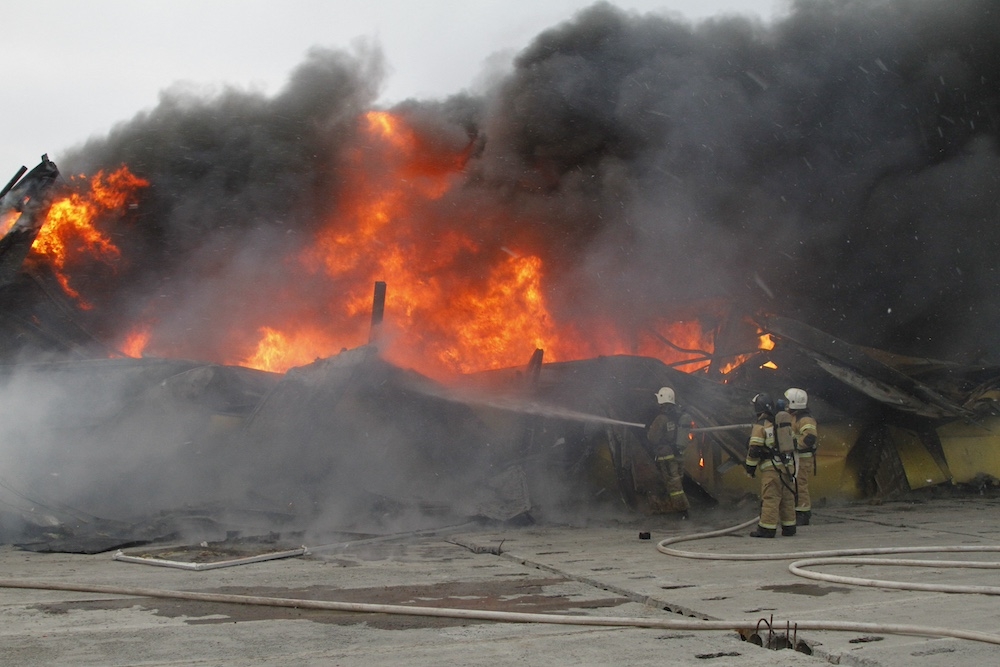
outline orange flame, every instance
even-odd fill
[[[742,365],[755,356],[754,354],[744,354],[736,357],[722,368],[720,373],[726,375]],[[775,342],[770,334],[758,331],[758,351],[768,351],[774,349]],[[773,362],[767,361],[761,365],[761,369],[765,367],[772,369],[778,368]]]
[[[330,344],[325,335],[300,331],[290,336],[269,327],[263,327],[260,331],[262,335],[255,352],[242,362],[244,366],[272,372],[281,372],[289,368],[310,363],[316,359],[315,349],[325,349]]]
[[[318,236],[316,244],[300,258],[305,266],[347,285],[343,306],[353,325],[350,334],[355,342],[364,339],[365,317],[370,308],[370,286],[377,280],[385,281],[392,291],[386,308],[394,330],[405,331],[411,342],[406,345],[394,345],[391,338],[383,342],[384,355],[394,362],[410,365],[432,374],[463,372],[523,363],[535,347],[545,347],[551,341],[546,332],[550,318],[541,292],[542,268],[539,258],[510,252],[472,280],[460,269],[463,262],[485,263],[482,246],[455,229],[438,231],[431,238],[412,216],[419,204],[441,198],[451,187],[467,156],[430,156],[415,133],[399,118],[384,112],[369,112],[363,119],[367,145],[351,157],[359,168],[350,170],[357,180],[348,185],[341,211]],[[391,172],[389,177],[362,167],[373,159]],[[282,325],[281,333],[292,337],[296,326]],[[314,356],[327,352],[315,349]]]
[[[256,368],[283,371],[295,363],[357,345],[367,340],[372,285],[379,280],[387,283],[386,321],[379,343],[383,355],[391,361],[437,377],[525,364],[535,349],[544,349],[547,362],[598,355],[630,353],[656,356],[689,372],[708,366],[712,338],[697,321],[661,323],[654,335],[625,341],[613,327],[589,323],[585,332],[555,323],[545,296],[545,268],[539,256],[507,246],[488,248],[465,231],[464,225],[444,226],[426,218],[426,205],[446,195],[460,177],[468,156],[467,149],[453,152],[427,146],[399,115],[373,110],[360,119],[364,145],[351,154],[339,209],[319,233],[313,246],[299,258],[303,268],[334,280],[340,292],[332,309],[344,313],[341,321],[329,323],[327,332],[317,336],[314,324],[299,322],[269,322],[255,351],[241,362]],[[663,338],[691,353],[664,347]]]
[[[21,215],[21,211],[9,211],[0,217],[0,235],[4,235],[12,229]]]
[[[32,247],[33,254],[46,260],[52,268],[61,286],[69,296],[79,299],[80,295],[70,284],[67,269],[77,255],[84,254],[110,264],[119,259],[120,251],[106,234],[95,226],[95,220],[104,213],[120,210],[133,201],[135,192],[138,188],[148,186],[148,182],[135,176],[124,166],[106,177],[100,171],[89,181],[89,191],[83,194],[76,192],[53,202]],[[90,308],[85,302],[80,307]]]
[[[151,337],[151,330],[149,326],[144,326],[133,330],[128,333],[123,344],[121,346],[121,352],[127,356],[137,358],[141,357]]]
[[[519,365],[526,362],[525,349],[547,349],[554,339],[549,315],[541,293],[541,261],[535,257],[514,257],[502,262],[492,270],[485,289],[481,292],[457,295],[451,317],[459,316],[454,331],[454,339],[431,347],[435,356],[449,366],[462,372],[481,370],[483,363],[488,368]]]
[[[229,334],[230,350],[221,361],[278,373],[365,343],[369,338],[372,285],[383,280],[388,286],[385,315],[377,340],[382,355],[392,362],[443,379],[453,374],[524,365],[536,348],[545,350],[545,361],[565,361],[601,355],[634,354],[655,357],[685,372],[704,370],[711,362],[715,335],[694,318],[659,322],[643,332],[625,334],[616,321],[559,322],[547,298],[545,261],[495,212],[440,210],[446,197],[461,179],[472,145],[430,145],[402,116],[374,110],[359,118],[359,144],[347,155],[335,209],[317,231],[308,249],[287,260],[326,291],[325,303],[297,302],[271,321],[255,321]],[[94,224],[101,214],[121,210],[133,203],[136,190],[149,184],[122,168],[106,178],[100,173],[91,180],[89,193],[71,195],[54,204],[36,251],[49,257],[68,293],[75,294],[63,272],[75,250],[86,250],[103,261],[114,262],[119,249]],[[157,341],[155,327],[137,326],[125,340],[121,351],[131,356],[141,356],[151,344],[162,350],[176,342]],[[297,297],[296,291],[288,290],[290,305]],[[762,334],[761,349],[770,338]]]

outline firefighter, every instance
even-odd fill
[[[666,511],[678,513],[682,519],[688,519],[689,502],[683,489],[683,455],[687,440],[680,435],[680,425],[684,419],[676,403],[674,389],[665,386],[660,388],[655,394],[659,410],[648,429],[647,434],[656,466],[663,477],[668,495]]]
[[[794,536],[796,531],[794,461],[791,452],[780,452],[775,430],[774,413],[775,407],[769,394],[759,393],[752,400],[756,420],[749,439],[745,467],[748,474],[754,478],[759,468],[761,477],[761,509],[757,527],[750,533],[751,537],[774,537],[780,522],[782,536]]]
[[[808,409],[808,396],[805,390],[798,388],[788,388],[784,395],[788,402],[788,408],[793,418],[793,428],[797,466],[797,495],[795,508],[797,525],[809,525],[811,520],[811,502],[809,483],[816,471],[816,460],[815,455],[818,444],[818,436],[817,423]]]

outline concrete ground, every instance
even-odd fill
[[[40,554],[0,546],[0,572],[6,583],[25,580],[382,604],[396,604],[533,613],[682,620],[773,620],[813,653],[769,649],[742,640],[736,631],[558,625],[329,611],[50,590],[0,588],[0,663],[12,665],[506,665],[737,665],[741,667],[827,664],[908,666],[1000,663],[1000,645],[962,639],[907,636],[878,631],[795,630],[791,624],[809,621],[843,621],[940,627],[1000,635],[1000,600],[995,595],[921,592],[812,581],[789,573],[787,560],[705,560],[664,555],[655,546],[663,539],[729,527],[751,517],[721,510],[702,510],[686,521],[664,518],[632,519],[595,525],[547,527],[463,527],[445,531],[329,545],[310,545],[309,555],[203,571],[191,571],[115,561],[110,553],[94,555]],[[747,538],[747,531],[678,544],[677,549],[714,554],[754,554],[880,546],[975,545],[1000,546],[1000,498],[978,497],[819,509],[795,537],[766,540]],[[852,564],[821,566],[814,570],[853,577],[988,586],[998,581],[988,569],[911,568]],[[932,554],[922,557],[998,561],[995,554]]]

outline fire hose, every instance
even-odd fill
[[[759,621],[738,622],[622,617],[565,615],[481,610],[474,609],[343,602],[228,594],[202,593],[161,589],[81,584],[32,580],[17,580],[1,579],[0,588],[51,590],[174,599],[209,602],[361,613],[373,613],[439,617],[512,623],[539,623],[588,626],[635,627],[677,630],[753,630]]]
[[[1,579],[0,588],[50,590],[132,596],[247,605],[360,613],[373,613],[518,623],[535,623],[582,626],[627,627],[677,630],[724,631],[730,630],[752,632],[760,625],[760,620],[732,621],[684,620],[631,617],[585,616],[480,610],[472,609],[343,602],[228,594],[204,593],[147,588],[80,584],[31,580]],[[826,621],[806,621],[794,623],[797,630],[819,630],[892,633],[908,635],[957,638],[1000,645],[1000,636],[977,632],[922,626]]]
[[[534,623],[585,626],[626,627],[679,630],[754,632],[760,625],[760,619],[720,621],[629,617],[589,616],[494,611],[474,609],[344,602],[199,592],[149,588],[96,585],[32,580],[0,579],[0,588],[51,590],[262,606],[347,612],[439,617],[509,623]],[[836,559],[846,556],[901,553],[955,551],[1000,551],[1000,547],[920,547],[857,549],[769,554],[713,554],[679,551],[667,545],[728,534],[748,527],[757,521],[756,517],[751,520],[727,529],[662,540],[656,547],[662,553],[679,557],[724,560],[762,560],[799,559],[788,567],[795,575],[839,582],[884,587],[891,583],[893,587],[968,593],[1000,594],[1000,589],[993,587],[942,587],[829,576],[804,571],[805,567],[833,562],[846,562]],[[796,630],[862,632],[962,639],[1000,645],[1000,636],[985,633],[929,626],[831,621],[798,621],[793,624]],[[997,563],[971,563],[958,561],[963,567],[1000,567]],[[929,563],[918,561],[894,561],[879,560],[879,564]],[[942,563],[933,561],[935,568]]]
[[[880,558],[855,558],[861,556],[926,553],[1000,553],[1000,545],[957,546],[881,547],[773,553],[711,553],[683,551],[669,546],[679,543],[727,535],[747,528],[758,523],[759,516],[734,526],[714,531],[665,539],[657,543],[657,550],[663,554],[691,559],[739,561],[792,560],[787,569],[794,575],[820,581],[860,586],[934,592],[994,595],[1000,595],[1000,587],[932,584],[840,576],[815,572],[806,568],[822,565],[871,565],[917,567],[999,569],[1000,562],[986,561],[958,561]],[[794,625],[799,630],[847,630],[889,634],[959,638],[996,644],[1000,638],[994,635],[940,627],[875,623],[871,624],[846,623],[835,621],[797,621]]]

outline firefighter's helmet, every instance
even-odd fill
[[[768,413],[773,415],[774,409],[774,404],[769,394],[761,392],[755,395],[752,400],[755,414]]]
[[[675,394],[673,389],[669,387],[661,387],[655,395],[658,404],[675,404]]]
[[[807,409],[808,398],[807,393],[805,390],[798,388],[789,388],[784,393],[785,397],[788,401],[789,408],[793,410]]]

